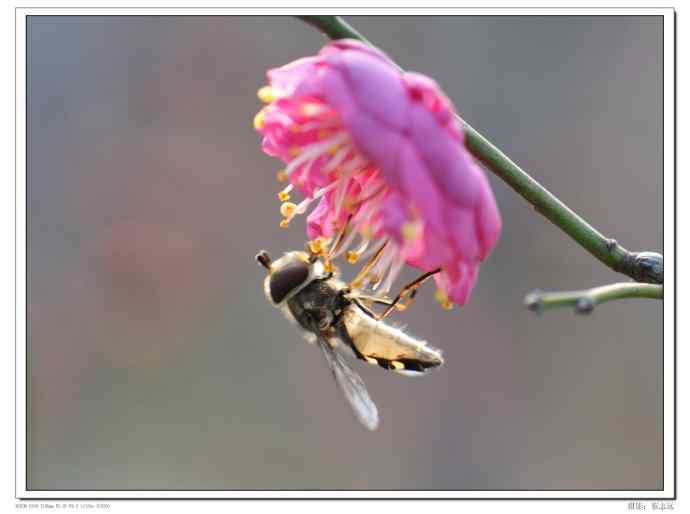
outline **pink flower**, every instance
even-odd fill
[[[432,79],[419,74],[401,72],[384,53],[353,40],[339,40],[326,45],[316,56],[303,58],[268,72],[269,85],[259,90],[259,97],[268,103],[254,119],[255,128],[263,135],[263,151],[287,163],[278,176],[291,182],[278,196],[285,201],[294,187],[308,197],[298,205],[287,202],[281,208],[284,227],[295,215],[305,213],[313,200],[319,203],[307,218],[308,238],[331,237],[350,220],[353,228],[342,245],[350,263],[377,249],[381,245],[369,245],[372,240],[389,240],[384,252],[373,271],[372,287],[387,293],[405,262],[426,272],[441,267],[442,272],[434,276],[438,287],[437,299],[448,306],[451,301],[465,305],[476,281],[479,263],[487,257],[494,247],[501,231],[501,219],[487,178],[464,147],[464,136],[451,104]]]

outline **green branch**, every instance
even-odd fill
[[[588,314],[592,312],[595,306],[609,301],[628,298],[646,298],[663,300],[663,285],[628,282],[597,287],[587,290],[559,292],[547,292],[535,291],[526,296],[524,303],[530,310],[539,313],[547,309],[569,306],[573,306],[578,314]]]
[[[605,265],[640,282],[663,283],[663,256],[657,253],[647,252],[634,253],[627,250],[614,240],[604,236],[523,170],[464,120],[460,119],[465,128],[467,148],[474,157],[534,206],[536,210],[567,234],[581,246]],[[338,16],[297,16],[303,21],[315,27],[332,39],[352,38],[371,44],[368,40]]]
[[[316,28],[332,39],[356,39],[373,46],[373,44],[346,22],[338,16],[295,16],[299,19]]]

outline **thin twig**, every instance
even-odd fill
[[[531,204],[539,212],[573,239],[592,255],[608,267],[630,277],[639,282],[663,284],[663,255],[651,252],[630,252],[614,240],[603,235],[523,170],[470,125],[460,118],[465,128],[466,146],[473,156]],[[371,44],[367,39],[338,16],[297,16],[303,21],[315,27],[332,39],[352,38]]]
[[[607,285],[579,291],[548,292],[534,291],[525,297],[524,302],[528,309],[538,313],[548,309],[569,306],[573,306],[577,314],[588,314],[592,312],[595,306],[609,301],[627,298],[647,298],[663,300],[663,285],[645,284],[632,282]]]

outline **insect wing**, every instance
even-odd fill
[[[318,343],[321,348],[325,358],[333,374],[335,380],[354,412],[359,421],[367,428],[372,431],[377,429],[379,420],[377,407],[371,399],[364,383],[360,376],[351,369],[343,357],[331,347],[331,345],[322,337],[318,337]]]

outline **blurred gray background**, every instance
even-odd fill
[[[585,318],[563,309],[535,317],[521,303],[531,289],[577,289],[622,280],[551,225],[495,176],[490,177],[504,220],[504,235],[482,270],[472,301],[462,310],[443,311],[433,300],[433,287],[423,288],[413,309],[395,318],[445,352],[446,366],[429,376],[414,380],[355,363],[378,404],[383,423],[375,434],[360,427],[341,398],[319,353],[263,298],[263,272],[253,259],[261,247],[275,254],[304,245],[304,223],[280,230],[275,172],[282,164],[262,154],[252,122],[267,69],[316,52],[327,40],[315,30],[289,17],[30,17],[28,24],[28,488],[33,489],[653,489],[662,488],[662,303],[640,299],[607,304]],[[632,250],[661,250],[662,207],[661,130],[662,22],[655,17],[348,17],[349,21],[405,68],[434,76],[468,121],[597,228]]]

